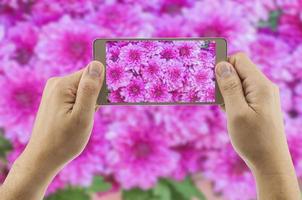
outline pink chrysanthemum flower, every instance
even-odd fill
[[[143,48],[144,48],[145,55],[149,58],[148,60],[153,57],[157,57],[157,56],[160,52],[160,47],[162,43],[154,40],[153,41],[151,40],[147,40],[138,42],[137,41],[137,45]]]
[[[162,67],[163,61],[159,60],[161,59],[152,59],[148,60],[148,64],[142,67],[141,72],[143,78],[147,81],[151,81],[156,79],[159,78],[162,73]]]
[[[214,47],[214,50],[210,49],[204,50],[200,50],[200,52],[198,54],[198,58],[195,62],[194,66],[198,69],[199,68],[202,66],[206,68],[214,68],[214,67],[216,63],[216,51]]]
[[[137,42],[138,45],[148,50],[149,51],[158,49],[156,48],[162,43],[155,40],[151,41],[153,40],[143,40],[145,41],[141,41]]]
[[[141,46],[134,44],[130,42],[129,44],[121,48],[119,59],[120,57],[120,62],[124,64],[127,70],[128,69],[135,69],[137,72],[141,64],[146,64],[146,54],[144,48],[141,47]]]
[[[183,14],[187,17],[187,22],[193,31],[193,36],[206,37],[223,37],[227,39],[229,43],[228,42],[230,52],[241,50],[248,50],[247,45],[255,39],[255,30],[252,24],[246,16],[244,11],[233,2],[231,1],[218,1],[204,0],[206,1],[197,2],[193,8],[189,9],[184,9]]]
[[[295,48],[302,43],[302,20],[300,16],[298,15],[281,15],[280,21],[279,22],[278,31],[281,37],[282,38],[290,45],[291,45],[293,49]]]
[[[157,81],[155,82],[151,82],[146,85],[147,94],[146,95],[146,100],[149,102],[170,102],[172,96],[169,92],[167,86],[163,82]]]
[[[177,49],[178,49],[179,55],[181,58],[182,59],[194,60],[194,57],[195,59],[199,50],[199,47],[197,42],[195,41],[176,41],[174,43]]]
[[[214,191],[217,192],[222,193],[225,198],[230,199],[250,200],[256,197],[256,191],[254,179],[249,169],[243,160],[237,155],[233,149],[230,144],[221,149],[221,150],[216,152],[214,151],[209,153],[204,168],[204,177],[214,182]]]
[[[51,3],[50,5],[49,1],[43,0],[39,0],[34,3],[31,8],[31,17],[34,22],[39,25],[43,25],[53,21],[59,20],[66,12],[62,6],[56,3]]]
[[[164,177],[169,175],[171,171],[175,169],[178,161],[178,155],[168,148],[166,141],[162,139],[160,133],[163,127],[149,124],[146,122],[148,124],[140,124],[140,126],[136,125],[132,126],[120,127],[118,136],[114,139],[112,143],[118,157],[114,170],[115,177],[121,184],[123,188],[128,189],[138,187],[145,189],[148,189],[154,186],[160,177]]]
[[[0,77],[0,126],[5,127],[5,134],[7,138],[12,139],[16,139],[25,144],[28,141],[33,124],[36,112],[37,111],[42,93],[45,80],[42,76],[29,68],[22,68],[11,66],[8,71],[5,72],[5,76]]]
[[[248,18],[252,23],[256,25],[260,20],[268,20],[269,16],[269,13],[278,9],[275,0],[256,0],[252,1],[238,0],[234,0],[231,2],[234,2],[236,7],[242,9],[246,18]]]
[[[181,10],[186,7],[190,7],[193,6],[195,1],[193,0],[151,0],[147,1],[143,0],[124,0],[124,2],[131,4],[129,5],[136,4],[142,6],[143,10],[145,10],[154,14],[152,15],[157,15],[159,16],[163,14],[175,15],[180,14]]]
[[[300,58],[302,54],[302,44],[301,44],[295,49],[294,50],[292,54],[292,57],[288,57],[287,61],[289,61],[283,66],[287,66],[289,70],[295,77],[297,81],[296,83],[299,83],[299,79],[300,81],[302,78],[302,66],[300,60]]]
[[[14,60],[19,65],[26,66],[24,65],[29,65],[33,64],[34,51],[36,44],[38,40],[38,28],[35,26],[29,23],[25,22],[21,23],[18,23],[18,24],[7,31],[7,36],[3,41],[2,45],[0,52],[0,58],[5,59],[9,59],[10,61]]]
[[[198,91],[195,90],[195,89],[191,89],[187,91],[184,91],[183,95],[181,97],[181,102],[202,102],[201,100],[201,96],[200,98]]]
[[[131,80],[132,74],[128,72],[125,70],[125,66],[124,65],[123,67],[121,63],[117,63],[109,62],[108,64],[107,62],[106,73],[106,82],[108,85],[109,89],[118,89],[118,88],[127,86]]]
[[[112,46],[107,44],[106,49],[107,47],[106,52],[106,59],[111,61],[113,62],[117,62],[119,60],[120,48],[117,46],[112,45],[114,46]]]
[[[142,36],[149,37],[152,29],[148,22],[152,18],[148,13],[143,11],[140,5],[130,5],[119,3],[112,4],[108,4],[104,3],[104,4],[100,5],[97,11],[91,14],[88,18],[100,27],[103,27],[109,30],[108,36],[119,36],[117,37],[126,36]]]
[[[162,132],[166,141],[168,141],[169,145],[172,146],[185,145],[188,143],[192,143],[197,138],[201,135],[211,134],[210,129],[210,124],[206,123],[200,123],[200,122],[213,117],[212,115],[213,113],[210,108],[206,107],[186,106],[171,106],[167,107],[160,107],[159,111],[154,113],[154,118],[156,122],[160,124],[163,123],[165,127],[165,131]]]
[[[159,12],[160,11],[162,13],[176,14],[180,13],[183,8],[188,7],[192,7],[194,5],[195,1],[193,0],[164,0],[166,1],[161,1],[160,8]]]
[[[282,0],[276,0],[277,7],[283,11],[281,12],[287,13],[285,14],[295,15],[299,15],[301,13],[302,7],[302,1],[300,0],[292,0],[288,1]]]
[[[162,59],[164,59],[168,60],[173,59],[178,57],[178,52],[174,45],[172,44],[174,43],[166,42],[168,43],[163,43],[161,49],[160,55]]]
[[[98,36],[102,36],[102,31],[98,31],[99,29],[93,25],[83,21],[77,20],[72,20],[70,17],[66,16],[59,21],[55,23],[51,23],[43,27],[40,34],[40,38],[37,46],[35,52],[37,55],[41,64],[45,70],[52,70],[56,74],[64,73],[64,74],[74,70],[82,68],[87,65],[91,59],[92,41]],[[85,26],[85,29],[81,28]]]
[[[132,79],[128,85],[124,88],[121,90],[121,94],[127,103],[128,102],[143,102],[145,98],[145,92],[144,83],[142,80],[138,79]]]
[[[192,74],[188,79],[193,87],[194,88],[200,89],[207,86],[212,82],[214,82],[213,79],[215,77],[214,74],[214,65],[213,68],[209,68],[196,69],[196,71],[193,71]],[[201,68],[201,66],[199,67]]]
[[[273,35],[260,33],[255,41],[250,45],[251,53],[254,62],[258,64],[261,69],[269,76],[271,71],[276,69],[273,68],[282,65],[286,59],[289,55],[291,50],[289,46],[285,41],[275,37]]]
[[[109,95],[108,100],[111,102],[116,103],[120,103],[125,102],[125,98],[121,95],[121,91],[120,89],[118,90],[114,90],[109,92]]]
[[[163,79],[163,83],[166,84],[169,90],[169,91],[177,89],[182,87],[183,85],[185,72],[185,68],[182,62],[174,60],[170,60],[169,62],[166,62],[164,66],[162,66],[165,74]]]
[[[160,15],[154,17],[152,24],[154,26],[152,35],[155,37],[188,37],[192,36],[192,32],[190,28],[186,22],[185,17],[182,15],[170,16],[172,15]]]
[[[182,180],[189,174],[197,173],[198,171],[202,170],[204,162],[206,159],[207,151],[200,149],[198,149],[194,148],[193,144],[187,143],[189,144],[181,145],[177,146],[173,148],[172,149],[177,152],[180,156],[179,163],[178,161],[177,167],[173,172],[172,177],[178,180]]]
[[[198,94],[200,97],[200,102],[206,102],[210,103],[211,102],[215,102],[215,83],[213,82],[209,84],[205,87],[201,87],[203,88],[199,89]]]

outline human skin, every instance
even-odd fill
[[[93,124],[94,113],[98,106],[96,105],[98,94],[101,88],[104,77],[104,68],[102,64],[96,61],[92,61],[86,68],[65,77],[57,77],[49,79],[45,87],[39,110],[37,114],[31,138],[28,144],[23,152],[15,162],[0,190],[0,194],[1,200],[35,200],[42,199],[47,188],[51,181],[64,165],[79,155],[86,145],[90,136]]]
[[[256,65],[243,53],[239,53],[230,57],[227,62],[222,62],[217,65],[215,70],[218,83],[220,89],[225,103],[224,107],[227,117],[227,126],[231,142],[235,150],[250,168],[256,180],[258,200],[296,200],[301,199],[298,182],[286,140],[280,103],[279,89],[257,69]]]
[[[224,99],[228,125],[228,131],[235,150],[250,168],[256,179],[259,200],[298,200],[300,196],[298,184],[285,136],[279,99],[279,94],[277,86],[270,82],[256,67],[245,54],[240,53],[230,57],[228,62],[221,62],[216,67],[216,77]],[[96,100],[104,79],[104,69],[102,64],[94,61],[87,68],[66,77],[50,79],[45,88],[31,138],[25,150],[15,162],[4,183],[0,189],[0,196],[5,200],[39,200],[43,198],[46,189],[50,182],[63,166],[82,152],[90,136],[93,123],[93,116],[96,109]]]

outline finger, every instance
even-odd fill
[[[64,79],[68,81],[65,81],[69,83],[67,84],[71,84],[77,86],[78,86],[83,73],[85,69],[86,68],[80,70],[65,76]]]
[[[262,76],[262,74],[261,72],[256,66],[249,58],[245,53],[236,53],[228,58],[228,61],[233,65],[239,76],[241,80],[243,80],[249,77]]]
[[[230,63],[226,62],[221,62],[219,63],[218,63],[215,69],[216,76],[218,84],[219,87],[223,97],[226,111],[231,113],[236,112],[240,109],[246,107],[247,105],[242,87],[242,84],[240,79],[234,68]]]
[[[73,109],[73,113],[74,115],[84,120],[81,121],[88,121],[92,120],[95,111],[96,101],[97,103],[97,98],[102,86],[104,77],[104,67],[101,63],[97,61],[92,61],[88,66],[83,72],[78,87],[76,99]]]

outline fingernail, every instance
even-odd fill
[[[231,65],[228,63],[224,62],[219,64],[218,65],[217,73],[220,77],[225,78],[226,78],[232,75],[233,74],[233,70]]]
[[[88,70],[89,75],[92,77],[96,77],[96,78],[101,76],[102,70],[100,64],[97,63],[97,62],[94,62],[90,63]]]

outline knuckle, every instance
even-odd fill
[[[56,77],[52,77],[48,79],[46,83],[47,85],[51,85],[55,84],[58,80],[60,78]]]
[[[272,83],[268,81],[263,82],[261,85],[260,83],[259,89],[262,94],[268,96],[273,93],[275,92],[276,88],[276,86]]]
[[[55,88],[57,92],[61,94],[65,89],[65,83],[64,79],[60,78],[55,82],[54,86],[55,84]]]
[[[239,80],[232,79],[230,80],[229,80],[222,85],[222,90],[227,94],[231,94],[235,91],[241,89],[240,86],[241,88],[241,86],[238,81]]]

